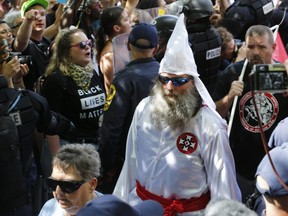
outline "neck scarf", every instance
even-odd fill
[[[75,64],[70,63],[68,67],[68,71],[65,73],[63,74],[71,77],[73,77],[72,78],[76,84],[84,90],[87,91],[89,87],[91,82],[91,78],[93,77],[93,68],[89,67],[91,66],[87,66],[83,67]]]

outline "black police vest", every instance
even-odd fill
[[[254,24],[269,25],[270,20],[272,16],[273,10],[274,9],[273,2],[272,0],[260,0],[262,1],[256,0],[236,0],[231,6],[231,7],[236,6],[247,6],[254,10]],[[226,14],[229,14],[229,9],[228,7]]]
[[[216,32],[214,28],[210,27],[209,28],[200,32],[188,33],[188,39],[192,50],[194,55],[195,61],[200,78],[206,87],[209,92],[213,91],[217,75],[218,74],[221,61],[220,62],[221,49],[222,43],[220,35]]]

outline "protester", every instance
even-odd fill
[[[14,37],[16,36],[20,26],[22,24],[23,20],[22,21],[21,11],[17,10],[19,11],[16,11],[10,12],[6,15],[4,20],[6,21],[10,28],[12,33],[14,36]]]
[[[116,74],[113,83],[116,89],[116,93],[110,105],[104,113],[104,117],[99,136],[99,143],[103,148],[100,153],[101,157],[102,165],[104,172],[103,186],[109,190],[104,192],[112,193],[123,164],[125,156],[126,142],[128,132],[133,116],[136,107],[143,98],[148,96],[154,79],[157,75],[159,68],[159,63],[152,57],[157,50],[158,44],[158,35],[155,26],[145,23],[141,23],[134,26],[128,38],[128,48],[131,54],[132,61]],[[107,182],[107,176],[109,176],[109,182]]]
[[[124,202],[116,197],[112,195],[104,195],[87,203],[78,213],[77,216],[95,216],[93,215],[102,216],[162,216],[163,214],[163,207],[158,203],[154,201],[150,200],[148,200],[139,204],[135,206],[131,206],[127,203]]]
[[[245,36],[246,56],[246,60],[235,63],[226,68],[220,76],[216,84],[214,96],[218,111],[222,117],[227,117],[230,109],[235,97],[238,96],[238,99],[233,119],[230,136],[231,147],[234,155],[239,185],[242,191],[243,199],[244,203],[247,195],[253,193],[255,188],[254,177],[257,166],[265,154],[260,134],[260,129],[256,114],[256,110],[253,104],[252,90],[254,89],[254,85],[248,78],[254,64],[271,64],[275,63],[272,58],[275,45],[272,32],[268,27],[261,25],[256,25],[249,28]],[[255,94],[255,98],[264,133],[268,140],[277,123],[288,116],[288,111],[286,108],[288,105],[288,99],[281,93],[260,92]],[[238,80],[242,70],[244,73],[243,80]]]
[[[113,194],[133,205],[137,204],[144,200],[150,199],[158,201],[165,209],[165,215],[176,215],[182,213],[186,215],[202,214],[210,198],[223,197],[240,201],[241,197],[240,191],[236,182],[234,162],[230,148],[227,132],[227,126],[224,121],[215,110],[215,105],[199,77],[191,48],[189,46],[187,33],[184,22],[183,13],[179,18],[167,46],[166,53],[160,64],[159,75],[149,97],[142,100],[137,107],[128,134],[125,161]]]
[[[89,39],[93,39],[95,37],[93,36],[97,34],[97,31],[100,26],[100,15],[102,11],[103,7],[103,6],[99,0],[89,0],[85,1],[82,1],[82,2],[79,9],[78,8],[78,13],[75,14],[77,15],[75,18],[79,28],[81,28],[85,33]],[[82,15],[79,14],[83,13],[82,14]]]
[[[60,139],[70,142],[85,143],[93,144],[97,149],[97,134],[99,127],[99,120],[103,113],[103,109],[106,98],[104,88],[98,76],[93,69],[91,65],[91,42],[81,29],[64,29],[58,35],[55,41],[55,48],[53,55],[45,73],[46,78],[43,84],[41,93],[47,100],[52,110],[61,113],[69,119],[75,124],[76,130],[74,134],[67,137],[49,137],[48,140],[51,150],[53,156],[58,149],[60,144]]]
[[[23,78],[26,89],[33,90],[34,84],[40,75],[44,74],[47,65],[49,60],[48,49],[50,45],[50,41],[46,38],[42,36],[45,29],[45,10],[49,3],[45,0],[29,0],[24,3],[21,8],[21,13],[24,18],[23,22],[19,28],[18,33],[15,39],[12,44],[13,51],[20,52],[24,55],[31,55],[32,57],[33,66],[30,68],[30,72],[25,76]]]
[[[257,181],[256,185],[258,190],[259,190],[263,197],[266,205],[266,209],[262,213],[263,216],[288,215],[288,165],[287,167],[288,161],[288,143],[284,143],[280,146],[277,146],[269,151],[270,159],[269,159],[267,154],[260,163],[257,169],[256,175]],[[275,170],[272,166],[272,162],[274,164]],[[276,169],[277,175],[275,172]],[[281,178],[282,184],[280,181]]]
[[[59,216],[72,215],[76,215],[81,208],[89,201],[98,198],[102,194],[96,191],[97,183],[98,183],[97,179],[100,174],[100,169],[101,165],[99,155],[93,146],[89,144],[68,144],[61,147],[53,159],[52,166],[52,174],[47,180],[47,184],[53,191],[53,198],[46,202],[38,216],[48,216],[55,215]]]
[[[97,32],[96,48],[97,50],[97,60],[100,67],[100,70],[103,75],[106,93],[108,95],[110,92],[110,86],[112,82],[114,75],[114,67],[113,63],[114,57],[113,52],[112,39],[116,36],[126,32],[129,33],[131,30],[131,24],[130,19],[126,11],[120,7],[117,6],[113,7],[109,7],[103,11],[100,17],[100,21],[101,25]]]

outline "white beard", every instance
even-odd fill
[[[169,97],[165,96],[165,92],[162,88],[162,85],[158,80],[152,89],[151,94],[152,98],[151,105],[151,113],[152,121],[156,126],[160,130],[168,126],[173,130],[179,129],[182,130],[186,127],[191,118],[197,113],[202,103],[202,100],[196,88],[196,87],[189,88],[185,93],[174,97]]]

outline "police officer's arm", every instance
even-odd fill
[[[24,20],[20,27],[19,28],[17,35],[14,42],[13,47],[16,50],[14,51],[22,52],[25,50],[28,45],[32,32],[32,24],[34,20],[36,20],[42,16],[38,10],[30,9],[32,10],[27,11],[24,16]]]
[[[234,100],[234,97],[237,96],[241,96],[244,88],[244,83],[245,82],[236,80],[232,82],[229,92],[228,93],[228,94],[221,99],[215,102],[216,104],[216,109],[219,114],[224,118],[228,115],[229,110]]]
[[[51,111],[46,99],[38,94],[31,91],[29,91],[29,95],[32,103],[33,109],[35,110],[37,118],[36,126],[39,132],[43,132],[49,135],[64,134],[72,132],[75,128],[72,122],[63,116],[55,112]]]

